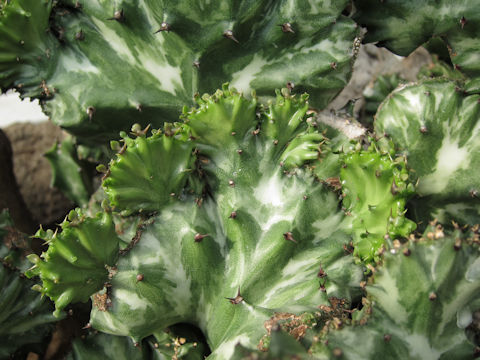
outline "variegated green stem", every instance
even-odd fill
[[[247,95],[254,88],[261,97],[270,98],[274,89],[285,87],[287,83],[298,92],[309,91],[312,96],[312,106],[322,108],[346,85],[351,73],[351,66],[358,50],[357,25],[350,19],[341,15],[348,2],[317,0],[311,2],[284,0],[275,2],[243,0],[239,2],[222,0],[193,2],[188,0],[159,2],[153,0],[108,2],[100,4],[94,0],[26,1],[12,0],[3,8],[0,19],[0,88],[14,87],[26,95],[43,99],[43,110],[57,123],[82,139],[94,142],[109,140],[135,122],[145,125],[152,122],[157,126],[176,119],[183,105],[193,105],[192,98],[195,93],[211,92],[227,80]]]
[[[479,134],[480,98],[478,94],[468,95],[463,92],[462,84],[443,79],[424,81],[397,89],[381,106],[376,116],[375,129],[378,134],[386,133],[396,144],[400,153],[404,154],[408,160],[408,165],[413,171],[414,177],[418,180],[417,191],[420,198],[411,205],[412,213],[417,215],[417,220],[429,221],[432,217],[448,223],[451,218],[462,223],[476,223],[480,214],[478,194],[480,190],[480,182],[475,170],[480,164],[479,149],[480,145]]]
[[[355,1],[357,12],[354,16],[355,20],[366,26],[368,30],[365,40],[369,42],[376,42],[400,55],[406,56],[433,37],[440,37],[448,48],[451,60],[456,70],[460,70],[466,74],[475,77],[480,74],[480,60],[478,39],[480,34],[480,12],[476,0],[467,0],[460,3],[446,0],[439,1],[429,0],[420,2],[412,0],[396,0],[380,3],[374,0]]]
[[[322,341],[313,346],[312,353],[319,354],[318,358],[327,358],[328,354],[342,354],[344,359],[369,359],[379,357],[390,359],[406,358],[413,359],[470,359],[474,356],[475,346],[467,340],[465,330],[472,321],[472,313],[477,309],[471,306],[478,302],[480,295],[480,257],[477,235],[469,230],[464,231],[457,229],[450,233],[444,233],[442,227],[434,223],[428,227],[423,237],[400,246],[392,247],[385,255],[382,265],[378,267],[371,284],[366,288],[369,299],[362,310],[363,314],[353,315],[353,326],[346,326],[340,331],[331,330],[327,336],[328,346]]]

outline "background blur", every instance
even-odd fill
[[[24,100],[25,101],[20,100],[18,93],[9,90],[6,94],[0,95],[0,129],[15,122],[38,122],[47,120],[47,117],[43,114],[39,105],[38,100],[34,101]]]

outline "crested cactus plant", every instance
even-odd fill
[[[84,140],[109,140],[135,122],[159,126],[164,121],[175,121],[183,105],[193,105],[193,94],[213,91],[226,80],[248,95],[253,88],[259,96],[271,96],[274,89],[289,86],[312,95],[311,105],[322,109],[348,82],[354,57],[359,45],[356,24],[341,13],[349,2],[345,0],[335,2],[319,0],[313,2],[295,1],[221,1],[192,3],[184,0],[172,3],[149,0],[140,2],[129,0],[111,2],[60,0],[12,0],[5,3],[0,14],[0,89],[15,88],[26,97],[41,99],[44,110],[53,121]]]
[[[16,88],[25,97],[38,98],[51,119],[72,133],[85,148],[74,148],[75,138],[68,138],[49,152],[56,180],[81,207],[70,212],[57,229],[39,230],[36,235],[48,246],[42,254],[28,254],[32,266],[27,271],[19,251],[11,246],[10,222],[0,213],[0,256],[0,336],[0,358],[43,339],[51,322],[62,317],[71,303],[84,302],[91,316],[81,324],[85,336],[73,340],[69,359],[253,359],[469,358],[480,355],[480,279],[478,179],[478,128],[480,96],[478,45],[479,12],[472,0],[453,5],[446,1],[308,1],[180,1],[0,0],[0,89]],[[371,116],[385,96],[374,118],[374,132],[359,138],[340,132],[351,123],[331,124],[336,112],[321,111],[346,84],[360,43],[360,31],[354,21],[367,26],[368,38],[404,56],[433,37],[446,42],[454,69],[438,64],[424,71],[425,80],[401,86],[387,96],[400,80],[396,77],[381,79],[368,103]],[[118,136],[122,139],[109,142],[116,154],[109,164],[96,167],[103,175],[101,188],[94,192],[78,171],[85,151],[108,156],[98,145]],[[24,288],[32,285],[43,297]]]
[[[41,257],[31,256],[34,266],[26,275],[39,275],[43,282],[42,292],[55,301],[57,315],[69,302],[93,300],[90,325],[101,332],[131,337],[136,344],[151,335],[159,337],[164,327],[183,322],[193,323],[204,332],[212,352],[211,358],[229,359],[233,354],[237,343],[255,349],[263,334],[263,323],[277,312],[290,313],[313,310],[333,297],[344,299],[347,304],[358,300],[364,267],[356,264],[350,250],[352,239],[359,242],[359,259],[371,262],[388,234],[394,237],[407,234],[403,210],[407,189],[404,164],[392,160],[374,147],[338,156],[312,116],[306,116],[308,108],[307,96],[294,97],[285,89],[268,107],[225,87],[212,95],[197,98],[198,108],[184,110],[181,123],[169,124],[147,136],[147,131],[133,126],[134,139],[123,133],[123,144],[105,175],[103,185],[108,201],[103,202],[103,211],[90,218],[81,210],[72,211],[59,233],[39,233],[49,244],[49,250]],[[345,169],[338,163],[337,184],[343,179],[345,210],[339,207],[339,192],[332,183],[315,175],[329,157],[345,162]],[[126,241],[121,228],[134,221],[137,225],[132,237]],[[373,186],[365,198],[357,199],[365,186]],[[367,179],[355,180],[357,174],[362,173]],[[361,236],[370,229],[366,240]],[[376,194],[375,188],[384,189]]]

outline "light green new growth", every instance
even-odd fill
[[[62,229],[60,233],[40,229],[35,236],[42,239],[50,245],[47,251],[41,255],[45,261],[35,254],[28,255],[28,259],[35,265],[25,273],[28,277],[39,276],[43,283],[42,287],[39,291],[54,300],[56,305],[55,316],[59,317],[63,308],[71,302],[84,302],[88,300],[91,294],[103,288],[104,284],[115,272],[114,266],[119,256],[118,251],[120,240],[116,234],[110,213],[99,214],[94,218],[87,218],[78,210],[72,210],[68,216],[70,221],[66,219],[61,225]]]

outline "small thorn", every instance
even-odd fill
[[[408,257],[409,256],[411,255],[411,250],[408,248],[404,249],[403,252],[404,256]]]
[[[237,152],[239,155],[243,154],[243,150],[242,149],[238,149]]]
[[[236,211],[232,211],[229,217],[229,218],[234,219],[237,217],[237,213]]]
[[[82,4],[78,1],[77,0],[74,6],[75,9],[80,9],[82,8]]]
[[[317,277],[322,278],[326,277],[327,275],[321,266],[320,269],[318,273],[317,272]]]
[[[232,30],[228,30],[224,31],[223,35],[224,37],[232,40],[237,43],[239,43],[239,42],[235,37]]]
[[[200,67],[200,62],[197,60],[196,59],[193,63],[193,66],[197,68],[198,70]]]
[[[399,190],[398,186],[396,185],[395,180],[394,180],[391,187],[391,192],[393,196],[394,194],[394,196],[398,194]]]
[[[433,292],[432,291],[429,295],[429,300],[431,301],[435,301],[437,299],[437,295]]]
[[[196,242],[201,242],[203,239],[204,238],[208,236],[208,234],[203,234],[197,233],[196,235],[195,233],[194,240]]]
[[[236,305],[240,303],[244,300],[240,293],[240,288],[237,292],[237,293],[236,297],[232,298],[225,298],[227,299],[232,303],[230,304]]]
[[[334,70],[338,69],[337,68],[337,63],[336,62],[332,62],[331,64],[330,62],[330,67]]]
[[[427,127],[424,125],[423,124],[420,128],[420,132],[423,134],[427,133],[428,131]]]
[[[228,184],[229,184],[230,187],[235,187],[235,182],[233,180],[229,180]]]
[[[88,323],[81,329],[90,329],[92,326],[90,323]]]
[[[83,31],[84,30],[79,30],[75,35],[75,40],[82,41],[85,39],[85,35]]]
[[[478,196],[478,191],[474,189],[471,189],[469,193],[472,198],[477,198]]]
[[[274,140],[273,143],[274,145],[278,145],[279,141],[278,140]]]
[[[140,282],[144,280],[144,275],[142,274],[137,274],[136,278],[137,282]]]
[[[231,136],[235,136],[236,134],[235,130],[234,132],[233,130],[231,133]]]
[[[285,240],[295,242],[293,243],[297,243],[297,241],[293,238],[293,234],[291,232],[287,232],[283,234]]]
[[[346,254],[352,254],[354,252],[354,248],[352,243],[348,243],[350,244],[343,244],[343,249]]]
[[[257,129],[253,131],[252,130],[252,135],[256,136],[257,135],[260,133],[260,129],[259,128]]]
[[[161,32],[166,32],[164,31],[168,32],[172,29],[171,28],[169,24],[165,22],[162,22],[160,27],[159,30],[155,31],[154,34]]]
[[[120,10],[115,11],[114,16],[111,18],[106,19],[108,20],[114,20],[118,22],[124,22],[125,20],[124,10],[122,9]]]
[[[284,33],[290,32],[291,33],[295,33],[295,32],[292,27],[291,23],[287,22],[285,23],[280,25],[281,28]]]
[[[89,106],[86,111],[90,121],[91,121],[95,113],[96,109],[94,107],[90,106]]]
[[[384,341],[387,342],[387,343],[391,341],[391,337],[392,338],[390,334],[385,334],[384,337]]]
[[[460,71],[461,70],[461,66],[457,64],[454,64],[454,69]]]
[[[136,108],[139,112],[142,112],[143,108],[143,105],[142,104],[138,104]]]
[[[294,89],[295,85],[293,82],[290,81],[286,83],[286,86],[288,90],[292,91]]]
[[[462,17],[459,22],[460,22],[461,28],[464,29],[464,27],[467,23],[467,19],[463,16]]]
[[[135,342],[134,345],[136,348],[140,348],[140,343],[139,342]]]

